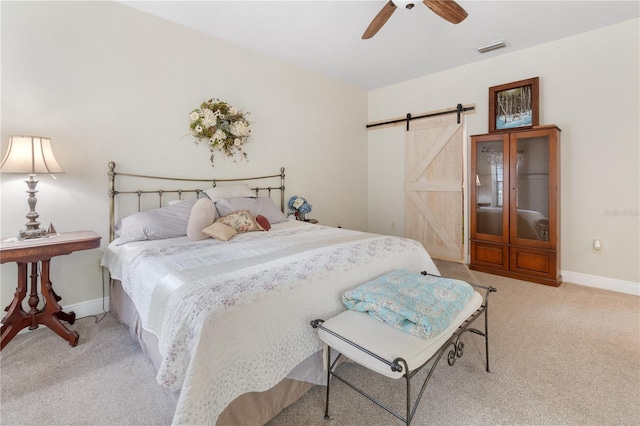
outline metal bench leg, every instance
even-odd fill
[[[484,334],[485,338],[485,342],[486,364],[486,372],[490,372],[489,363],[489,344],[488,325],[488,321],[489,297],[490,293],[497,292],[496,288],[490,286],[486,289],[484,306],[485,326]]]
[[[485,342],[486,364],[486,372],[490,372],[489,363],[489,346],[488,325],[488,305],[484,312],[485,318]]]
[[[406,408],[407,410],[405,420],[406,426],[410,426],[411,416],[411,404],[410,397],[411,393],[410,384],[410,380],[408,368],[404,370],[406,371],[406,375],[405,373],[406,382],[406,395],[407,399],[406,404]]]
[[[325,413],[324,417],[326,421],[330,419],[329,413],[329,395],[330,391],[331,371],[331,347],[327,345],[327,379],[326,398],[325,409]]]

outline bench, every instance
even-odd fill
[[[486,371],[489,372],[488,307],[489,294],[496,291],[496,288],[470,284],[475,290],[473,295],[462,310],[442,332],[428,339],[406,333],[370,316],[366,313],[347,310],[327,320],[318,319],[311,322],[311,326],[318,331],[318,336],[327,346],[327,379],[325,419],[329,419],[329,398],[331,377],[338,379],[399,419],[409,426],[419,404],[430,378],[444,353],[449,349],[447,360],[451,367],[463,355],[464,345],[460,338],[467,331],[485,337]],[[394,379],[406,377],[406,412],[404,416],[394,411],[362,390],[353,385],[335,371],[342,356],[347,358],[375,372]],[[421,387],[415,405],[411,406],[411,379],[421,370],[431,363],[431,367]],[[471,327],[475,320],[484,313],[484,331]],[[332,360],[331,353],[332,349],[339,354]],[[421,275],[428,275],[425,271]]]

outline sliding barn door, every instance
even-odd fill
[[[421,242],[432,257],[459,262],[464,262],[463,198],[464,132],[464,115],[460,117],[461,123],[457,124],[457,114],[450,114],[441,116],[412,121],[406,135],[405,166],[405,236]]]

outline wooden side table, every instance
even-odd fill
[[[73,324],[75,320],[75,312],[64,313],[58,303],[61,299],[53,290],[50,278],[50,261],[52,257],[69,254],[77,251],[98,248],[100,244],[101,236],[92,231],[79,231],[60,234],[46,238],[9,242],[0,241],[0,263],[16,262],[18,266],[18,282],[13,301],[4,310],[8,312],[2,320],[0,350],[4,348],[20,330],[28,326],[30,330],[38,328],[39,324],[43,324],[69,342],[70,346],[77,346],[79,336],[77,332],[68,330],[59,320],[63,320]],[[46,304],[42,309],[38,309],[39,300],[38,291],[38,265],[41,265],[40,288]],[[29,312],[25,312],[22,306],[22,302],[27,296],[27,286],[28,276],[30,280],[31,290],[28,298]],[[28,275],[28,267],[30,263],[30,275]]]

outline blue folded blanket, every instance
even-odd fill
[[[466,282],[453,279],[423,275],[405,270],[396,270],[364,284],[343,294],[342,302],[348,309],[367,313],[371,316],[407,333],[424,338],[430,338],[437,335],[447,328],[453,320],[462,310],[472,297],[474,292],[473,288]]]

